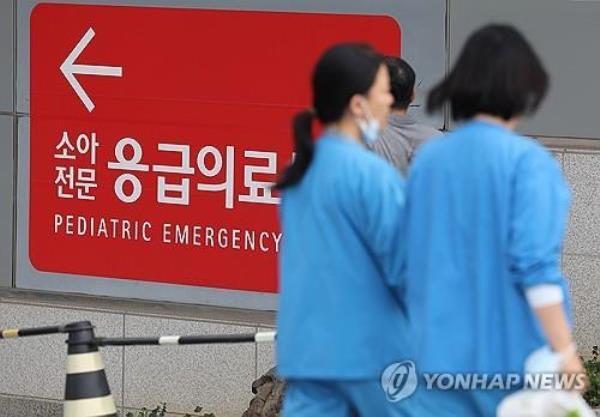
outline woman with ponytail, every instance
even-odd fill
[[[365,45],[343,44],[330,49],[319,59],[312,76],[313,110],[301,112],[292,120],[296,156],[275,187],[283,191],[280,211],[283,233],[283,242],[280,254],[280,302],[277,323],[278,330],[277,351],[278,371],[288,382],[283,414],[287,417],[405,416],[405,403],[388,401],[387,395],[398,394],[381,388],[380,377],[386,367],[410,356],[405,339],[404,317],[400,302],[401,235],[404,200],[402,179],[393,167],[367,149],[366,145],[376,139],[388,115],[392,102],[388,74],[381,56]],[[324,133],[314,141],[311,128],[315,119],[324,126]]]

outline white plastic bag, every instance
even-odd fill
[[[525,372],[529,374],[548,373],[556,373],[560,371],[561,356],[559,354],[555,353],[547,345],[534,351],[527,358],[525,364]]]
[[[543,391],[523,390],[508,396],[499,405],[497,411],[497,417],[595,417],[595,414],[578,392],[569,391]]]
[[[497,409],[497,417],[597,417],[579,393],[575,391],[553,390],[530,390],[524,389],[508,396],[500,403]],[[525,363],[525,372],[529,374],[550,373],[559,373],[561,358],[548,347],[544,346],[530,354]]]

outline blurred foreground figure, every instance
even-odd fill
[[[319,59],[312,77],[313,111],[299,113],[294,120],[295,159],[276,186],[283,191],[280,212],[283,240],[280,256],[280,289],[277,346],[278,373],[288,381],[283,413],[285,417],[405,416],[406,404],[389,402],[380,384],[381,373],[389,364],[407,356],[405,318],[399,300],[398,287],[400,283],[404,194],[404,182],[393,167],[365,147],[377,138],[389,112],[392,101],[387,70],[380,55],[365,45],[343,44],[331,48]],[[326,130],[313,144],[311,126],[315,117]]]
[[[434,384],[427,390],[422,383],[417,392],[419,407],[418,416],[455,416],[468,417],[495,416],[498,403],[520,385],[507,387],[507,373],[523,374],[527,357],[547,345],[558,360],[556,366],[563,373],[582,373],[583,368],[574,346],[569,323],[570,311],[566,280],[561,276],[560,258],[570,199],[569,191],[558,164],[550,153],[535,141],[516,134],[513,130],[521,117],[535,112],[545,96],[549,83],[547,74],[536,54],[521,34],[510,26],[491,25],[474,32],[467,41],[453,69],[428,97],[428,110],[435,111],[449,103],[453,119],[464,123],[453,132],[423,145],[410,168],[407,188],[406,277],[406,302],[416,344],[415,362],[419,373],[478,374],[501,375],[503,385],[476,385],[476,389],[444,389]]]

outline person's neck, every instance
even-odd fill
[[[402,116],[406,116],[408,112],[407,109],[392,109],[391,111],[391,115]]]
[[[346,118],[344,118],[338,122],[328,125],[327,128],[331,128],[340,132],[350,140],[364,146],[364,144],[361,138],[360,132],[355,122]]]
[[[516,117],[507,120],[500,117],[488,114],[480,113],[473,118],[477,120],[497,125],[506,128],[510,130],[515,130],[516,126],[518,123],[519,119]]]

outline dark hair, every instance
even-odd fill
[[[469,37],[450,73],[430,92],[427,102],[427,111],[431,112],[441,109],[446,102],[450,103],[453,120],[469,119],[479,113],[491,114],[508,120],[516,116],[531,114],[536,111],[546,94],[549,84],[549,78],[538,56],[524,37],[513,27],[506,25],[492,24],[479,29]]]
[[[392,108],[403,110],[407,109],[413,99],[413,95],[416,78],[416,75],[414,70],[407,62],[400,58],[392,56],[386,56],[385,61],[390,77],[391,92],[394,98]]]
[[[367,45],[347,43],[334,46],[326,51],[320,58],[316,65],[312,75],[313,111],[302,111],[293,118],[293,133],[296,155],[293,163],[287,167],[275,188],[281,190],[299,183],[310,164],[314,151],[312,124],[315,117],[323,124],[333,123],[341,119],[345,112],[352,97],[357,94],[366,94],[374,83],[378,71],[383,62],[383,57]]]

